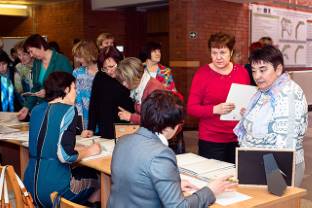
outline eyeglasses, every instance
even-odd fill
[[[117,64],[115,64],[113,65],[102,66],[104,67],[100,70],[105,71],[111,70],[117,68]]]

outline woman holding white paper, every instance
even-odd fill
[[[210,36],[208,43],[212,62],[201,67],[196,73],[193,79],[187,106],[187,111],[189,115],[199,118],[199,155],[206,157],[234,163],[235,159],[235,149],[238,145],[237,138],[233,132],[233,129],[237,123],[236,121],[224,121],[220,120],[220,116],[231,112],[235,107],[233,103],[226,103],[227,96],[232,83],[249,84],[250,81],[248,73],[244,67],[240,65],[231,63],[231,58],[233,54],[235,42],[235,37],[220,32]]]
[[[307,126],[307,103],[303,92],[299,85],[292,81],[287,73],[284,72],[283,54],[276,48],[272,46],[266,46],[266,47],[253,51],[249,57],[252,68],[252,73],[255,81],[258,87],[258,91],[251,100],[248,107],[245,112],[242,119],[233,131],[238,136],[239,142],[242,147],[252,147],[272,149],[292,149],[296,151],[295,158],[295,185],[299,186],[303,178],[305,166],[304,162],[303,139]]]

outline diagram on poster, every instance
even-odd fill
[[[303,12],[293,11],[295,10],[282,9],[266,6],[261,5],[257,5],[251,4],[252,12],[252,31],[251,36],[252,42],[258,41],[261,37],[268,36],[272,38],[273,44],[279,48],[283,54],[286,67],[287,66],[294,67],[298,66],[303,67],[312,65],[311,57],[308,52],[312,51],[312,38],[310,37],[312,33],[311,20],[311,14]]]

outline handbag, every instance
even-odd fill
[[[13,207],[22,208],[34,208],[33,200],[30,193],[27,191],[22,181],[19,176],[15,173],[14,169],[11,165],[8,165],[4,166],[0,166],[1,175],[0,176],[0,207],[3,208],[15,208]],[[10,194],[13,196],[11,199],[9,198]]]

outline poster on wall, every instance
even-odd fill
[[[251,30],[251,41],[254,42],[258,41],[261,37],[268,36],[272,38],[273,44],[279,48],[283,54],[284,58],[285,66],[290,67],[305,67],[312,66],[312,18],[310,13],[302,12],[286,9],[282,9],[268,6],[251,4],[252,15]]]

